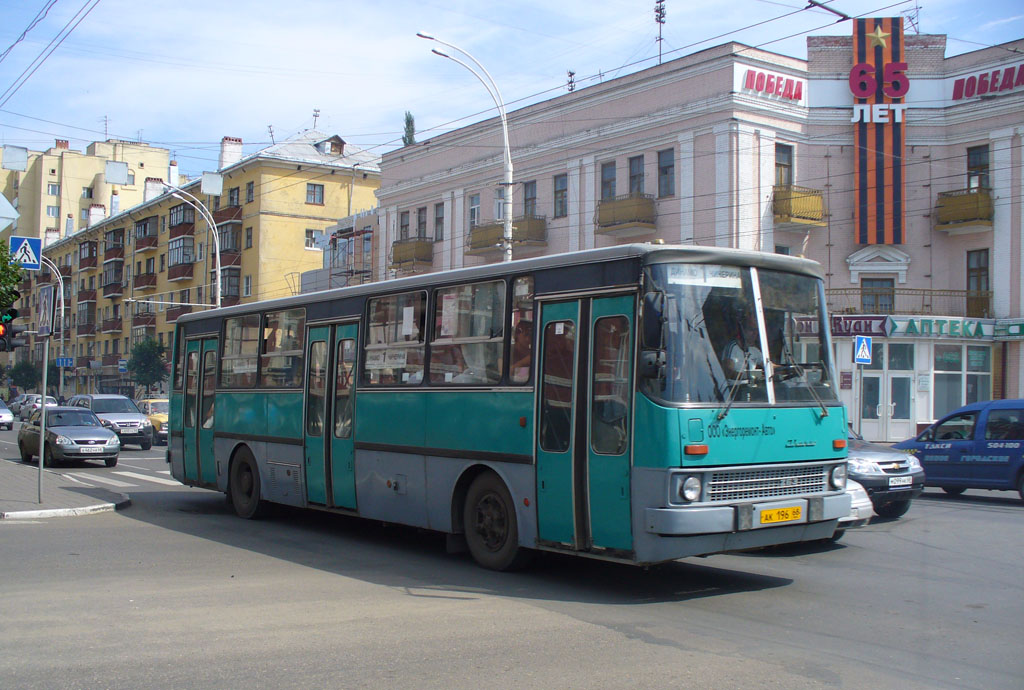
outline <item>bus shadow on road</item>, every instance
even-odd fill
[[[273,506],[267,517],[246,522],[235,516],[223,495],[198,490],[194,493],[175,492],[171,500],[156,498],[164,492],[148,492],[120,515],[284,561],[338,575],[404,590],[409,596],[463,599],[483,595],[572,602],[627,605],[688,600],[784,587],[793,580],[725,567],[696,558],[643,567],[540,551],[530,564],[520,571],[503,573],[484,570],[475,564],[468,553],[448,554],[443,533],[331,513]]]

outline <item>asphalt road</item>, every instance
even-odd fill
[[[972,492],[953,499],[930,489],[903,518],[849,532],[839,545],[687,559],[648,570],[544,554],[525,573],[499,574],[480,569],[465,555],[447,555],[440,535],[339,516],[282,509],[264,521],[244,521],[234,517],[222,495],[169,483],[161,446],[148,452],[125,450],[116,469],[85,465],[61,470],[94,479],[125,483],[133,505],[123,512],[52,520],[0,522],[0,688],[468,688],[495,687],[538,688],[1019,688],[1024,686],[1024,503],[1008,492]],[[12,432],[0,432],[0,457],[15,458]]]

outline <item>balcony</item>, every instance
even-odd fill
[[[51,272],[48,268],[44,268],[37,272],[36,277],[36,281],[37,285],[43,285],[51,283],[53,280],[53,276]]]
[[[119,353],[111,353],[102,355],[101,361],[103,366],[117,366],[120,359],[126,359],[128,358]]]
[[[466,253],[472,255],[482,255],[503,250],[504,225],[503,221],[488,221],[470,229]],[[546,246],[546,217],[540,216],[525,216],[512,219],[512,239],[514,247],[523,245],[534,246]]]
[[[79,290],[77,301],[79,302],[95,302],[97,294],[95,289],[89,289],[87,290]]]
[[[136,238],[134,252],[137,253],[143,252],[157,248],[159,241],[158,234],[148,234]]]
[[[124,259],[125,253],[123,244],[108,246],[104,251],[104,261],[116,259]]]
[[[81,257],[79,261],[79,270],[82,270],[90,268],[97,268],[97,256],[93,256],[85,257]]]
[[[101,332],[105,334],[108,333],[120,333],[122,330],[122,320],[119,316],[115,318],[102,320],[101,328]]]
[[[240,223],[242,216],[242,210],[241,206],[230,206],[213,211],[212,216],[219,229],[222,223],[236,222]]]
[[[119,280],[119,281],[103,285],[103,296],[106,298],[115,298],[123,295],[124,289],[124,283]]]
[[[75,363],[77,368],[83,368],[87,369],[91,367],[91,363],[93,360],[93,356],[80,356],[75,358]]]
[[[597,233],[622,238],[653,234],[656,228],[656,213],[654,196],[645,194],[627,194],[608,199],[603,199],[598,202],[597,213]]]
[[[64,279],[71,276],[73,272],[73,267],[69,264],[63,264],[58,267],[60,274]]]
[[[241,250],[234,247],[221,248],[220,255],[221,268],[226,268],[232,266],[240,266],[241,260]]]
[[[428,238],[415,237],[397,240],[393,243],[391,266],[397,268],[414,268],[419,265],[431,265],[433,260],[433,241]]]
[[[77,325],[77,333],[78,337],[82,337],[95,336],[96,332],[96,326],[95,322],[79,322]]]
[[[133,277],[133,288],[136,290],[141,290],[154,289],[157,284],[157,275],[151,272],[149,273],[142,273],[138,274]]]
[[[989,291],[978,291],[938,289],[885,288],[840,288],[825,290],[829,311],[834,314],[890,314],[984,318],[993,318],[993,293]]]
[[[192,312],[192,306],[178,306],[167,309],[166,314],[166,321],[169,323],[176,321],[181,316]]]
[[[168,267],[168,280],[172,282],[174,281],[190,279],[193,277],[193,264],[188,263],[187,263],[173,265]]]
[[[141,313],[134,314],[132,318],[132,328],[141,327],[156,326],[156,314],[152,312],[139,312]]]
[[[994,207],[990,188],[973,188],[939,193],[935,211],[935,228],[954,234],[966,234],[991,230],[994,218]]]
[[[781,229],[807,229],[811,227],[822,227],[826,225],[827,211],[825,207],[821,190],[791,185],[775,185],[773,189],[773,206],[774,222]]]

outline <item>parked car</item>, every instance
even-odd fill
[[[850,429],[848,443],[848,477],[860,483],[868,493],[876,513],[881,517],[896,518],[905,514],[909,508],[912,500],[921,494],[925,485],[926,473],[914,455],[882,445],[867,442],[856,432]]]
[[[28,394],[19,394],[13,398],[9,401],[8,405],[13,414],[16,415],[19,413],[21,405],[28,396]]]
[[[851,511],[849,515],[839,519],[837,527],[831,539],[832,543],[838,541],[844,536],[847,529],[859,528],[868,524],[874,515],[873,504],[865,488],[858,482],[848,478],[846,491],[851,497]]]
[[[84,408],[61,406],[52,408],[47,405],[46,428],[46,442],[44,451],[44,464],[49,467],[59,461],[102,459],[107,467],[116,466],[120,449],[118,437],[92,412]],[[42,414],[38,409],[19,430],[18,445],[21,458],[24,462],[29,462],[33,455],[39,456],[40,425]]]
[[[144,450],[149,450],[153,443],[153,431],[151,422],[141,413],[132,400],[125,396],[113,394],[85,394],[72,397],[68,405],[88,409],[95,413],[99,418],[112,424],[122,444],[137,444]]]
[[[951,495],[958,495],[968,488],[996,490],[1017,490],[1024,500],[1024,399],[1010,399],[975,403],[962,407],[943,417],[916,436],[893,446],[912,453],[919,459],[927,474],[927,485],[939,487]]]
[[[14,415],[4,402],[0,400],[0,427],[4,427],[9,430],[13,429]]]
[[[21,404],[18,414],[19,421],[24,421],[29,418],[32,412],[39,409],[42,405],[42,395],[29,395]],[[57,400],[51,396],[47,396],[45,403],[47,407],[57,406]]]
[[[169,409],[169,402],[167,398],[150,398],[136,401],[136,405],[143,414],[146,415],[152,425],[154,441],[159,444],[166,444],[168,436],[168,428],[167,428]]]

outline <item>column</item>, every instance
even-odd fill
[[[678,135],[678,172],[675,191],[679,202],[679,229],[678,242],[685,244],[694,244],[694,137],[693,132],[689,131]]]
[[[715,139],[715,213],[714,246],[727,247],[734,246],[734,229],[731,224],[733,200],[732,180],[731,171],[732,166],[731,153],[731,142],[737,123],[731,122],[717,125],[712,129]]]

